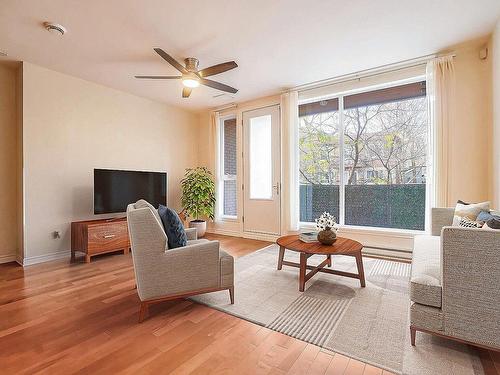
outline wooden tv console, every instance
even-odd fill
[[[86,262],[89,263],[92,256],[116,251],[123,250],[124,254],[128,253],[130,249],[130,243],[126,217],[120,218],[93,220],[74,222],[71,223],[71,260],[74,261],[76,251],[86,253],[85,258]]]

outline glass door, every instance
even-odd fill
[[[243,112],[244,149],[244,184],[243,188],[244,204],[244,231],[277,235],[280,231],[280,194],[281,182],[280,165],[279,106],[274,106]]]

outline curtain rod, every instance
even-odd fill
[[[416,58],[404,60],[396,63],[385,64],[377,67],[363,70],[338,76],[301,85],[285,90],[282,92],[301,91],[306,91],[331,85],[341,83],[358,80],[392,72],[406,69],[423,65],[433,59],[450,56],[452,57],[456,57],[455,53],[441,55],[433,54],[423,56]]]
[[[229,109],[236,108],[238,106],[237,103],[232,103],[218,107],[216,107],[210,110],[212,112],[220,112]]]

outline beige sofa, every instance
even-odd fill
[[[415,236],[410,285],[410,295],[411,299],[410,318],[411,344],[415,345],[416,332],[421,331],[488,348],[500,349],[500,231],[456,227],[452,227],[454,208],[433,208],[432,213],[432,235]]]
[[[169,250],[167,238],[157,210],[146,201],[140,200],[134,204],[130,204],[127,209],[127,218],[138,294],[141,301],[141,307],[139,321],[143,320],[147,314],[149,305],[158,302],[221,290],[229,290],[231,303],[234,303],[234,260],[232,256],[219,249],[219,242],[196,238],[196,230],[186,230],[188,241],[187,246]]]

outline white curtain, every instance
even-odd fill
[[[287,93],[282,94],[281,99],[282,120],[283,130],[283,147],[282,151],[283,169],[284,174],[283,179],[283,200],[284,208],[283,212],[284,216],[284,233],[299,230],[299,210],[298,173],[299,162],[298,155],[298,91],[292,91]]]
[[[220,155],[219,138],[219,129],[220,117],[218,112],[210,112],[209,137],[209,169],[213,172],[216,188],[216,205],[214,215],[214,222],[220,221],[220,206],[219,204],[221,196],[219,186],[220,186],[219,175],[219,159]]]
[[[449,200],[449,154],[450,134],[453,124],[455,81],[454,61],[452,55],[434,59],[428,62],[426,69],[428,108],[428,115],[430,127],[429,136],[429,144],[430,150],[428,164],[429,168],[428,173],[432,185],[428,187],[428,200],[432,207],[447,207],[454,204]]]

